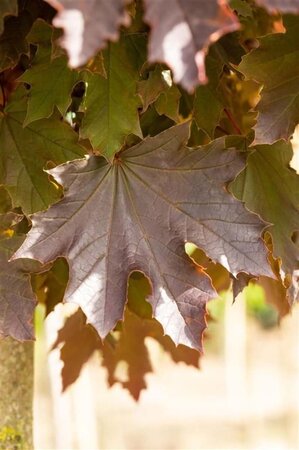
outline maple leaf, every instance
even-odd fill
[[[161,93],[157,99],[154,104],[155,108],[159,115],[164,115],[169,118],[175,122],[180,122],[179,109],[179,105],[181,94],[177,86],[172,84],[168,89]]]
[[[150,105],[154,103],[155,108],[159,115],[165,115],[175,122],[179,122],[179,103],[181,94],[177,86],[173,84],[171,76],[170,70],[163,70],[158,64],[153,70],[149,72],[147,79],[143,80],[138,83],[137,91],[142,100],[144,113]]]
[[[263,85],[260,101],[257,108],[259,112],[257,123],[255,129],[256,134],[255,139],[256,143],[271,143],[282,138],[288,139],[293,132],[295,127],[299,121],[299,75],[298,71],[299,57],[299,43],[298,36],[299,18],[295,16],[286,16],[284,19],[284,24],[286,28],[286,33],[279,33],[270,35],[260,38],[260,46],[244,57],[238,69],[246,75],[246,77],[254,79]]]
[[[82,147],[77,144],[77,135],[69,125],[53,118],[36,121],[26,127],[23,127],[27,106],[27,93],[21,86],[10,99],[2,113],[0,110],[0,136],[1,140],[0,171],[0,183],[5,185],[12,198],[14,206],[21,206],[24,212],[29,214],[46,208],[59,198],[60,194],[56,187],[49,181],[49,177],[43,170],[49,161],[57,164],[80,157],[84,154]]]
[[[142,103],[137,93],[137,85],[140,75],[140,70],[146,58],[146,41],[143,35],[123,35],[117,44],[109,44],[107,49],[103,51],[104,63],[108,78],[85,71],[84,79],[87,86],[83,107],[84,115],[80,129],[80,137],[89,139],[95,149],[100,151],[100,153],[110,157],[122,146],[127,135],[132,133],[142,138],[139,121],[138,110]]]
[[[52,350],[56,348],[60,347],[60,358],[64,363],[61,374],[62,378],[62,387],[64,392],[72,383],[76,381],[84,364],[88,361],[94,352],[101,349],[102,344],[97,334],[93,328],[86,324],[86,319],[80,308],[73,314],[67,318],[64,325],[58,332],[56,340],[52,346]]]
[[[105,339],[102,351],[103,359],[102,365],[106,367],[108,372],[108,382],[111,387],[117,382],[120,382],[122,386],[128,390],[135,400],[138,400],[142,390],[146,388],[145,374],[152,372],[152,367],[150,362],[148,350],[144,341],[148,335],[148,327],[152,327],[154,321],[150,319],[150,324],[144,319],[139,318],[127,309],[119,337],[115,339],[109,336]],[[115,372],[117,367],[120,362],[125,362],[128,366],[127,380],[119,380]]]
[[[169,353],[174,362],[185,362],[186,364],[198,367],[199,353],[195,350],[182,345],[176,347],[169,337],[163,335],[163,330],[161,326],[156,320],[141,318],[127,309],[125,313],[124,321],[118,338],[108,335],[109,339],[106,338],[102,350],[103,361],[102,365],[108,369],[108,382],[111,387],[117,382],[120,382],[123,387],[127,389],[136,401],[139,399],[142,390],[147,388],[145,377],[147,373],[153,372],[148,350],[145,340],[150,337],[158,342],[165,352]],[[120,380],[115,373],[119,362],[126,362],[128,366],[127,380]]]
[[[67,50],[69,57],[69,63],[71,67],[77,67],[82,65],[87,62],[89,58],[93,57],[97,51],[105,47],[107,41],[116,41],[119,36],[118,30],[121,25],[128,26],[130,23],[130,18],[124,7],[128,4],[128,0],[115,0],[111,1],[103,0],[90,0],[83,2],[80,0],[45,0],[52,6],[59,11],[53,21],[54,26],[64,29],[64,36],[61,42],[62,46]]]
[[[0,216],[0,229],[1,233],[0,238],[0,337],[5,337],[9,336],[21,341],[30,340],[34,339],[34,334],[32,320],[34,308],[36,303],[34,295],[31,288],[29,271],[35,271],[39,268],[39,264],[31,260],[22,260],[8,262],[9,259],[23,241],[25,237],[19,236],[15,236],[8,238],[2,233],[3,229],[12,226],[14,222],[19,221],[20,217],[11,212]]]
[[[0,7],[0,34],[2,34],[3,30],[3,22],[5,17],[9,15],[17,15],[18,9],[17,0],[2,0]]]
[[[153,103],[157,100],[161,93],[166,91],[169,87],[163,75],[163,69],[158,65],[156,65],[153,70],[148,73],[147,79],[140,81],[137,86],[137,92],[141,98],[143,104],[143,108],[142,112],[144,112],[148,109],[149,105]]]
[[[273,243],[273,254],[275,258],[280,258],[284,273],[292,274],[294,270],[298,269],[299,248],[292,238],[295,231],[299,229],[299,178],[295,171],[289,168],[289,163],[293,154],[291,144],[280,141],[272,145],[262,145],[256,146],[255,151],[248,156],[246,169],[238,176],[231,186],[232,191],[236,197],[244,201],[249,210],[253,211],[259,214],[263,219],[271,224],[267,228],[272,237]]]
[[[232,65],[239,64],[244,53],[244,51],[240,45],[237,33],[230,33],[220,39],[210,47],[205,60],[206,71],[209,82],[208,84],[197,87],[192,111],[194,120],[197,126],[203,130],[212,139],[213,139],[216,126],[219,124],[220,118],[225,104],[223,92],[221,90],[221,80],[223,76],[224,67],[231,69]]]
[[[24,125],[28,125],[31,121],[49,117],[53,112],[55,105],[63,116],[64,116],[71,102],[71,93],[75,84],[80,80],[80,76],[78,72],[71,70],[67,67],[67,58],[63,56],[52,58],[52,27],[40,19],[36,21],[27,38],[28,42],[37,45],[37,51],[30,67],[22,76],[19,80],[27,83],[32,86],[28,95],[28,107]]]
[[[165,62],[172,69],[175,83],[180,83],[187,91],[193,91],[195,86],[200,83],[206,82],[204,63],[204,57],[209,44],[224,34],[236,30],[239,24],[225,2],[198,0],[170,0],[166,2],[159,0],[145,0],[145,20],[151,27],[149,47],[149,61],[154,62]]]
[[[223,105],[215,91],[207,86],[199,86],[196,91],[194,103],[193,115],[195,122],[197,126],[205,131],[209,137],[213,138],[216,126],[219,123],[221,114],[223,109]]]
[[[211,258],[226,263],[232,273],[244,271],[272,276],[267,263],[265,248],[260,238],[260,234],[264,226],[256,215],[249,214],[242,204],[226,193],[222,185],[233,178],[243,165],[242,157],[233,149],[225,150],[225,139],[218,140],[201,150],[190,150],[185,146],[189,133],[189,123],[168,129],[162,133],[122,152],[110,163],[103,158],[94,156],[57,167],[50,172],[65,189],[65,197],[46,211],[32,216],[33,226],[25,242],[13,258],[28,257],[47,262],[63,255],[67,257],[70,269],[70,278],[65,299],[81,306],[89,321],[103,338],[113,328],[118,320],[122,318],[126,297],[127,278],[134,269],[144,272],[152,281],[152,293],[148,300],[152,304],[154,317],[162,323],[164,330],[175,342],[199,348],[201,334],[205,327],[205,304],[215,294],[206,275],[199,272],[185,253],[184,244],[189,241],[204,249]]]
[[[151,294],[151,286],[149,281],[141,272],[133,272],[130,277],[128,286],[127,303],[127,308],[125,314],[125,318],[129,314],[131,318],[121,325],[126,334],[132,334],[131,341],[139,340],[139,336],[150,337],[158,342],[161,346],[170,356],[174,362],[183,362],[187,365],[198,367],[199,363],[199,353],[198,351],[180,344],[177,347],[170,338],[163,333],[163,329],[160,324],[156,320],[152,318],[152,307],[146,302],[146,298]],[[134,357],[134,353],[130,354]],[[129,325],[130,320],[131,326]]]
[[[26,15],[24,13],[18,17],[11,16],[6,19],[5,24],[4,30],[0,37],[0,72],[16,64],[21,54],[26,54],[29,50],[28,44],[26,40],[26,36],[30,29],[31,23]]]
[[[168,336],[163,335],[163,329],[157,321],[151,318],[151,307],[145,300],[146,296],[150,294],[151,289],[148,280],[141,274],[136,272],[130,277],[128,289],[128,302],[124,317],[124,322],[117,325],[116,330],[107,336],[102,343],[92,326],[86,325],[86,319],[80,308],[67,319],[64,325],[59,332],[55,343],[52,348],[60,348],[60,357],[63,362],[62,376],[63,390],[76,381],[82,368],[97,349],[101,355],[102,365],[107,371],[109,385],[111,386],[118,382],[129,391],[135,400],[139,398],[141,391],[146,388],[145,374],[153,371],[145,339],[149,337],[157,341],[162,348],[169,354],[174,362],[183,362],[188,365],[198,367],[199,361],[199,353],[195,350],[182,345],[176,346]],[[128,372],[126,379],[120,379],[116,374],[117,365],[122,362],[127,363]]]

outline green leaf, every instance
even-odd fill
[[[177,86],[173,84],[172,78],[170,70],[165,70],[160,65],[156,65],[154,70],[150,71],[146,80],[143,80],[138,83],[138,93],[142,99],[143,107],[143,112],[147,111],[149,106],[154,103],[157,111],[159,115],[165,115],[175,122],[179,122],[179,105],[181,94]]]
[[[18,11],[18,5],[17,0],[3,0],[1,1],[0,10],[0,35],[2,34],[4,27],[3,28],[3,23],[5,16],[12,15],[17,15]]]
[[[141,115],[140,122],[142,132],[144,136],[154,136],[165,130],[173,125],[173,121],[165,116],[160,116],[157,111],[153,104],[147,110],[144,114]]]
[[[216,126],[219,122],[223,106],[216,91],[208,86],[199,86],[196,91],[194,103],[194,109],[193,113],[194,119],[198,127],[205,131],[209,137],[213,138]]]
[[[104,63],[105,65],[103,54],[100,50],[89,62],[84,67],[93,73],[97,73],[103,77],[103,78],[107,78],[107,75]]]
[[[0,159],[0,183],[4,184],[12,198],[14,207],[19,205],[27,215],[46,208],[52,203],[59,199],[60,193],[56,186],[49,181],[49,176],[44,171],[48,162],[52,161],[55,165],[81,157],[84,153],[82,147],[77,144],[77,135],[70,126],[54,118],[39,120],[26,127],[23,127],[27,104],[26,92],[21,86],[11,98],[4,111],[0,113],[0,137],[2,148]]]
[[[156,65],[154,70],[150,71],[147,79],[140,81],[137,86],[137,91],[141,99],[143,104],[143,108],[142,112],[145,112],[152,103],[159,97],[161,93],[168,89],[168,85],[162,74],[163,70],[161,66]]]
[[[284,19],[284,24],[286,28],[286,33],[281,33],[273,34],[260,38],[260,46],[244,57],[238,69],[245,74],[247,78],[252,78],[263,85],[260,101],[257,108],[259,112],[257,123],[255,128],[256,136],[256,143],[271,143],[282,138],[288,139],[292,134],[299,120],[299,75],[298,71],[299,59],[299,42],[298,37],[299,17],[293,16],[286,16]]]
[[[165,91],[161,93],[157,100],[155,102],[155,107],[159,115],[164,115],[168,117],[175,122],[180,122],[179,109],[179,105],[181,94],[177,86],[173,84],[168,87]]]
[[[149,280],[143,273],[139,272],[133,272],[129,278],[127,298],[127,308],[141,318],[149,319],[152,318],[152,309],[150,304],[145,300],[151,293],[151,286]]]
[[[36,120],[49,117],[53,112],[55,105],[63,116],[64,116],[71,102],[71,93],[75,84],[80,80],[80,76],[78,72],[71,70],[67,66],[67,58],[64,56],[57,57],[52,59],[51,55],[52,51],[52,46],[51,42],[52,36],[52,27],[39,19],[35,23],[27,39],[38,47],[32,63],[30,67],[22,76],[19,80],[32,85],[28,97],[28,107],[24,125],[27,125]]]
[[[107,49],[103,52],[107,78],[89,72],[85,72],[86,94],[84,105],[84,116],[80,130],[81,137],[89,139],[95,149],[110,159],[118,151],[124,143],[126,137],[131,133],[142,137],[139,121],[138,110],[142,103],[137,93],[137,84],[139,80],[141,67],[145,61],[146,39],[141,35],[123,35],[117,43],[108,45]]]
[[[205,317],[205,303],[216,294],[211,287],[209,278],[203,273],[199,273],[185,253],[184,242],[193,242],[212,258],[226,265],[233,274],[243,270],[252,274],[273,275],[267,263],[265,248],[259,237],[264,226],[257,216],[247,212],[243,205],[225,191],[224,184],[233,179],[243,166],[243,158],[233,148],[225,150],[225,139],[218,139],[205,148],[192,151],[185,146],[189,135],[189,124],[184,124],[171,128],[160,134],[122,152],[110,164],[105,158],[92,156],[87,159],[68,163],[49,171],[65,189],[65,198],[44,212],[32,216],[33,226],[22,248],[16,253],[15,258],[28,256],[44,262],[51,261],[60,255],[68,258],[70,277],[65,300],[79,304],[90,322],[104,338],[123,316],[129,274],[136,269],[150,277],[153,291],[148,299],[153,308],[153,313],[176,344],[180,343],[200,349],[202,333],[206,326]]]
[[[222,112],[226,104],[225,97],[225,93],[221,84],[221,80],[224,76],[223,72],[225,66],[231,70],[232,66],[240,63],[244,50],[240,45],[237,33],[232,33],[225,36],[213,45],[210,48],[205,60],[207,74],[209,81],[208,85],[200,86],[196,89],[192,114],[197,127],[201,129],[208,135],[210,139],[214,139],[215,128],[219,123]]]
[[[29,50],[28,44],[26,40],[26,36],[28,33],[32,24],[31,18],[29,14],[25,12],[18,17],[11,16],[6,19],[4,31],[0,37],[0,72],[15,65],[18,61],[21,54],[27,54]]]
[[[293,233],[299,229],[299,176],[289,167],[289,163],[292,157],[292,146],[282,141],[280,141],[272,145],[261,145],[256,147],[255,151],[248,156],[247,165],[244,171],[239,175],[231,186],[232,193],[244,202],[248,209],[257,213],[266,221],[273,225],[268,226],[267,230],[271,233],[273,242],[273,253],[276,258],[281,258],[282,263],[282,267],[285,273],[292,273],[298,266],[299,248],[292,239]]]
[[[229,3],[230,7],[240,15],[244,17],[252,17],[253,13],[252,12],[252,8],[250,4],[245,0],[230,0]]]
[[[5,186],[0,186],[0,214],[2,214],[8,212],[12,209],[11,199],[7,191],[4,187]]]

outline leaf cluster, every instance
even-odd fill
[[[298,296],[298,270],[299,190],[298,175],[290,166],[293,154],[291,137],[299,121],[299,40],[299,0],[233,0],[225,2],[193,0],[163,2],[159,0],[89,0],[13,0],[0,3],[0,335],[22,340],[33,339],[32,317],[36,301],[44,303],[48,314],[62,301],[75,303],[81,308],[67,320],[57,339],[64,365],[63,382],[65,388],[76,379],[82,366],[95,351],[100,352],[110,385],[119,380],[137,400],[145,386],[144,375],[152,370],[146,344],[146,337],[154,338],[174,360],[197,366],[206,324],[206,303],[232,284],[235,297],[252,280],[263,287],[268,301],[273,303],[282,318]],[[116,376],[119,362],[127,363],[128,371],[125,382]]]

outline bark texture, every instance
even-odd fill
[[[32,408],[33,404],[33,356],[34,342],[21,343],[8,338],[0,341],[0,450],[33,450],[33,412]]]

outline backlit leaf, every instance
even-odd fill
[[[50,4],[59,12],[52,22],[56,27],[64,29],[64,36],[61,42],[62,46],[67,50],[69,57],[69,62],[72,67],[77,67],[83,65],[101,49],[106,45],[107,41],[116,41],[119,35],[118,29],[122,25],[128,26],[130,22],[129,16],[125,9],[129,0],[90,0],[86,1],[78,0],[45,0]]]
[[[255,139],[257,143],[271,143],[282,138],[288,139],[292,134],[299,120],[299,41],[298,37],[299,17],[295,16],[286,16],[284,19],[284,24],[286,28],[286,33],[281,33],[273,34],[260,38],[260,46],[244,57],[239,69],[249,78],[256,80],[264,86],[261,92],[261,99],[257,108],[259,112],[257,123],[255,129],[256,135]]]
[[[175,122],[180,122],[179,111],[179,103],[181,96],[181,94],[177,86],[173,84],[167,88],[164,92],[162,92],[155,102],[155,107],[158,113],[158,114],[167,116],[168,117]]]
[[[248,156],[246,169],[238,176],[231,187],[233,193],[245,203],[249,210],[253,211],[259,214],[263,219],[271,224],[267,229],[271,233],[273,244],[273,253],[275,258],[280,258],[284,272],[291,274],[298,266],[299,250],[298,245],[292,239],[294,232],[299,229],[299,177],[289,166],[290,159],[292,158],[292,148],[290,144],[280,141],[272,145],[264,145],[256,146],[255,151]]]
[[[128,390],[135,400],[139,398],[141,391],[146,388],[145,375],[153,371],[146,342],[146,338],[151,338],[158,342],[162,349],[168,353],[174,362],[183,362],[188,365],[198,367],[199,363],[199,353],[195,350],[182,345],[176,346],[168,336],[164,336],[162,326],[153,318],[142,318],[127,308],[125,313],[124,322],[117,327],[117,331],[109,334],[102,343],[91,326],[86,325],[86,318],[80,309],[67,319],[64,325],[59,332],[55,343],[52,348],[61,347],[60,356],[64,364],[61,375],[62,375],[63,390],[76,381],[84,364],[88,361],[95,351],[100,351],[102,365],[107,371],[107,380],[110,386],[119,383]],[[126,363],[127,373],[118,374],[118,365]],[[144,296],[138,292],[138,296],[141,306],[145,303]],[[130,297],[135,291],[131,290]],[[135,281],[130,286],[134,285]]]
[[[226,92],[223,92],[223,85],[221,85],[221,80],[224,75],[224,68],[231,69],[232,65],[236,65],[240,63],[244,50],[240,45],[237,33],[229,33],[211,46],[205,60],[206,70],[207,76],[209,81],[207,85],[200,86],[196,89],[192,113],[196,125],[201,129],[213,140],[216,126],[219,124],[221,114],[226,104],[225,97]]]
[[[162,69],[160,66],[156,66],[153,70],[148,73],[148,78],[139,82],[137,87],[137,91],[142,100],[143,106],[143,112],[145,112],[151,103],[152,104],[158,98],[160,94],[169,88],[168,84],[164,78],[162,73]]]
[[[99,350],[102,346],[101,342],[97,334],[93,328],[86,324],[86,319],[80,308],[76,312],[67,319],[64,325],[59,331],[55,342],[52,347],[53,350],[59,346],[61,347],[60,356],[64,364],[61,374],[63,391],[73,383],[78,377],[83,366],[89,359],[91,357],[95,350]]]
[[[277,310],[279,314],[279,318],[283,318],[285,316],[289,313],[291,308],[290,303],[288,300],[288,293],[287,288],[283,285],[281,281],[272,279],[267,277],[260,277],[258,281],[258,285],[262,286],[265,292],[266,301],[270,304],[274,306]]]
[[[36,269],[37,264],[32,261],[22,260],[8,262],[9,259],[23,241],[23,237],[15,237],[9,238],[1,237],[0,240],[0,337],[5,337],[9,336],[21,341],[30,340],[34,339],[34,333],[32,321],[34,308],[36,303],[34,295],[31,288],[29,271]]]
[[[151,31],[149,47],[149,61],[154,62],[165,62],[172,69],[175,83],[181,83],[186,90],[191,91],[201,82],[206,82],[204,63],[204,57],[209,44],[217,39],[222,35],[238,28],[238,24],[228,6],[223,2],[199,0],[170,0],[166,2],[159,0],[145,0],[145,19],[151,27]]]

